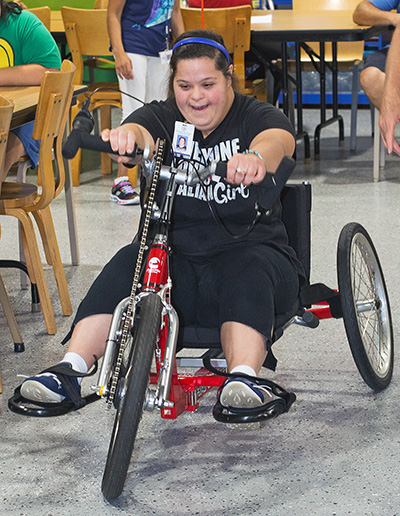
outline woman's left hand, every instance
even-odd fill
[[[247,186],[261,182],[264,178],[266,173],[266,166],[264,162],[257,154],[251,153],[241,154],[243,153],[237,153],[228,161],[227,170],[227,181],[233,184],[239,185],[240,184]]]

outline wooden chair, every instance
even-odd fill
[[[82,84],[85,60],[85,56],[96,56],[103,57],[112,55],[109,49],[110,45],[107,28],[107,9],[76,9],[63,6],[61,10],[65,28],[67,43],[72,55],[72,59],[76,67],[76,71],[74,79],[74,84]],[[117,91],[106,89],[93,94],[90,110],[100,109],[101,119],[101,129],[111,127],[111,105],[121,109],[121,94]],[[77,104],[71,111],[71,120],[75,117],[87,96],[99,87],[110,87],[119,90],[118,82],[106,83],[99,82],[90,85],[88,94],[79,96]],[[81,168],[81,151],[71,162],[73,181],[74,186],[79,185],[79,176]],[[107,154],[101,153],[101,167],[103,175],[111,173],[111,160]]]
[[[234,70],[239,80],[240,92],[247,94],[251,94],[250,90],[245,87],[245,54],[250,48],[250,27],[251,13],[252,9],[250,5],[236,7],[212,9],[204,9],[204,28],[207,30],[212,30],[222,35],[228,52],[233,55],[233,60]],[[201,9],[189,8],[181,8],[181,10],[186,30],[202,29],[202,13]]]
[[[23,349],[23,342],[16,319],[1,276],[0,274],[0,303],[2,306],[14,343],[15,349],[19,350]],[[10,124],[13,110],[13,104],[7,99],[1,96],[0,97],[0,170],[2,169],[3,165]],[[0,376],[0,393],[2,393],[2,386],[1,373]]]
[[[60,71],[46,72],[42,81],[33,132],[33,138],[40,141],[38,173],[41,181],[41,191],[34,185],[29,183],[3,182],[0,197],[0,214],[17,217],[22,227],[22,244],[31,281],[37,285],[40,301],[48,333],[56,334],[56,325],[33,224],[32,215],[38,226],[43,243],[47,262],[52,266],[57,285],[62,308],[64,315],[72,315],[72,308],[50,209],[50,203],[56,197],[63,187],[65,175],[61,152],[61,141],[67,118],[73,92],[72,82],[75,70],[75,66],[69,61],[64,61]],[[54,177],[52,151],[57,162],[58,177]]]
[[[42,7],[31,8],[27,10],[29,11],[37,16],[42,22],[49,31],[50,31],[51,19],[51,11],[50,7],[46,6],[42,6]]]
[[[88,67],[90,84],[95,83],[95,77],[94,70],[98,69],[104,71],[115,71],[115,63],[114,59],[108,59],[104,57],[88,56],[88,58],[84,61],[84,65]],[[108,0],[95,0],[94,5],[94,9],[107,9],[108,5]]]
[[[356,150],[357,114],[359,84],[359,76],[363,59],[364,45],[364,41],[356,41],[352,42],[338,42],[337,47],[338,70],[352,70],[352,76],[351,119],[350,140],[350,150]],[[349,17],[360,0],[293,0],[292,5],[294,11],[309,12],[320,11],[332,11],[336,10],[349,11]],[[325,43],[325,58],[327,62],[332,61],[332,43]],[[302,49],[301,59],[304,66],[310,65],[311,61],[310,56]],[[311,42],[307,45],[319,55],[319,43]],[[329,12],[325,13],[329,17]]]

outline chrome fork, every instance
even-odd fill
[[[172,378],[172,374],[177,342],[179,327],[179,319],[176,311],[171,304],[162,299],[164,307],[163,313],[167,318],[168,326],[164,356],[163,360],[160,364],[160,369],[158,383],[155,389],[148,389],[144,407],[147,410],[169,408],[174,405],[168,399]],[[124,312],[126,312],[129,301],[129,296],[120,302],[114,311],[106,344],[105,352],[98,377],[97,384],[92,386],[91,389],[104,399],[108,394],[108,388],[112,375],[116,357],[118,352],[118,342],[121,336],[121,323]],[[137,303],[148,293],[138,295],[134,303],[133,314],[134,315]],[[160,293],[161,297],[164,298],[164,289]]]

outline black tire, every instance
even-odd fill
[[[125,393],[119,402],[109,447],[108,455],[102,482],[102,490],[104,497],[108,500],[112,500],[118,497],[122,492],[131,458],[139,423],[142,415],[152,360],[161,322],[161,315],[163,306],[160,297],[155,294],[150,294],[143,299],[134,330],[134,342],[131,363],[124,380],[126,388]]]
[[[348,340],[354,360],[363,379],[374,391],[381,391],[388,386],[392,378],[394,353],[392,321],[389,300],[382,269],[375,248],[367,231],[359,223],[349,223],[342,229],[339,239],[337,253],[337,275],[344,322]]]

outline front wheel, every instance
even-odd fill
[[[392,321],[389,300],[382,269],[375,248],[367,231],[359,223],[349,223],[342,229],[339,239],[337,253],[337,266],[338,282],[344,322],[347,336],[354,360],[363,379],[373,390],[378,391],[385,389],[390,383],[393,371],[393,359],[394,355]]]
[[[152,360],[160,326],[163,306],[160,297],[155,294],[150,294],[144,298],[138,311],[133,329],[133,346],[132,357],[125,376],[120,378],[120,397],[110,443],[107,460],[102,481],[102,491],[104,496],[108,501],[117,498],[122,492],[131,458],[139,423],[142,415]]]

